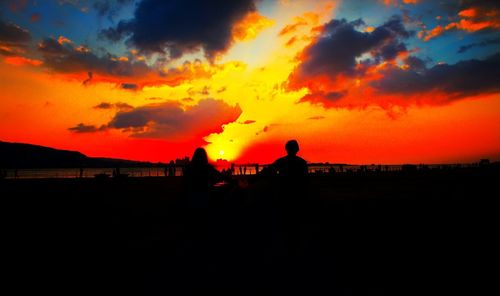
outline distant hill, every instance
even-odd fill
[[[0,141],[0,168],[64,168],[87,167],[141,167],[164,166],[166,165],[161,163],[142,162],[119,159],[107,158],[97,158],[89,157],[77,151],[61,150],[42,146],[18,143],[12,143]]]

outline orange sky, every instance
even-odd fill
[[[492,90],[461,94],[453,93],[447,88],[407,93],[381,91],[376,84],[393,71],[411,71],[407,57],[419,50],[408,46],[394,58],[372,65],[357,64],[355,70],[364,73],[356,76],[349,74],[329,75],[311,70],[305,66],[316,57],[311,57],[325,29],[320,27],[338,14],[339,1],[297,2],[280,1],[272,10],[262,10],[248,15],[237,24],[230,47],[210,61],[196,53],[189,53],[165,67],[165,76],[150,73],[131,79],[95,71],[90,77],[87,70],[59,72],[49,67],[43,57],[29,54],[0,57],[0,141],[31,143],[63,149],[77,150],[89,156],[109,157],[153,161],[165,161],[191,154],[195,147],[204,146],[213,160],[221,158],[237,162],[270,162],[284,153],[284,143],[290,139],[297,139],[301,147],[300,153],[307,161],[370,164],[475,162],[482,158],[500,161],[500,93]],[[84,47],[69,36],[53,39],[75,51],[82,51]],[[151,58],[132,50],[123,55],[123,62],[147,60]],[[146,123],[139,126],[124,126],[134,116],[146,116]],[[338,94],[340,99],[325,99],[330,94]],[[418,5],[417,1],[405,1],[403,5]],[[134,89],[123,87],[124,83],[137,85]],[[74,129],[79,123],[82,128],[80,133]],[[394,1],[385,1],[389,7]]]

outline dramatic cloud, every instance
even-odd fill
[[[141,89],[145,86],[156,85],[164,85],[175,86],[193,79],[208,78],[226,67],[242,67],[243,63],[235,62],[229,62],[224,64],[214,65],[203,63],[197,59],[191,63],[187,61],[180,66],[169,68],[165,66],[162,59],[158,58],[153,65],[146,64],[145,59],[134,50],[130,51],[128,55],[119,57],[108,53],[101,55],[96,55],[87,47],[83,45],[78,46],[63,35],[58,38],[45,38],[38,45],[38,53],[42,54],[44,66],[56,72],[71,75],[78,75],[78,78],[83,80],[84,85],[94,82],[107,82],[116,83],[120,88],[133,91]]]
[[[358,31],[356,28],[364,24],[363,20],[358,20],[350,22],[343,20],[333,20],[323,26],[321,35],[309,46],[304,50],[299,58],[302,62],[293,75],[297,75],[300,80],[301,75],[309,76],[322,75],[335,76],[340,74],[347,75],[352,75],[356,74],[356,69],[359,64],[357,58],[366,53],[371,53],[373,57],[383,59],[392,59],[400,52],[406,51],[405,45],[399,40],[407,38],[411,35],[404,27],[399,17],[393,17],[392,19],[380,26],[374,29],[371,33]]]
[[[405,70],[394,66],[388,68],[382,72],[382,78],[371,83],[375,89],[383,93],[407,95],[416,95],[434,92],[444,93],[449,100],[475,95],[482,93],[492,93],[500,91],[500,85],[497,78],[500,77],[500,53],[484,60],[474,60],[462,61],[452,65],[440,64],[429,69],[425,68],[410,68]]]
[[[76,46],[66,38],[62,37],[57,40],[54,38],[46,38],[38,44],[38,51],[44,56],[44,64],[48,67],[58,72],[70,73],[71,72],[78,72],[98,74],[108,76],[127,77],[140,76],[144,76],[152,70],[142,61],[136,61],[126,58],[121,58],[108,54],[101,56],[97,56],[88,48],[84,46]]]
[[[411,51],[407,47],[404,41],[412,35],[403,25],[400,17],[393,17],[387,22],[367,32],[359,30],[366,25],[362,20],[348,22],[344,20],[333,20],[321,27],[319,36],[298,55],[299,64],[289,77],[288,86],[292,89],[308,88],[309,92],[298,101],[330,107],[362,108],[369,105],[377,105],[389,110],[395,106],[405,106],[418,101],[430,104],[443,104],[458,99],[482,94],[500,92],[497,76],[500,77],[500,53],[487,59],[462,61],[452,65],[440,64],[428,67],[429,61],[410,55]],[[483,46],[482,42],[466,46],[463,50],[476,46]],[[484,46],[495,41],[490,39]]]
[[[0,19],[0,55],[18,55],[24,51],[23,49],[28,43],[31,39],[31,35],[29,31],[9,22],[5,22]]]
[[[231,106],[220,100],[208,99],[199,101],[197,105],[183,109],[179,103],[170,101],[163,103],[144,106],[135,108],[129,111],[118,112],[108,125],[108,127],[130,132],[132,136],[136,137],[153,138],[164,138],[176,140],[191,138],[200,138],[210,134],[222,132],[222,125],[236,121],[242,112],[239,106]]]
[[[122,21],[116,26],[102,31],[100,35],[112,41],[116,41],[128,36],[128,43],[143,51],[166,53],[172,58],[180,57],[184,53],[191,52],[202,49],[207,57],[212,58],[217,54],[226,51],[233,40],[233,27],[248,15],[257,11],[253,0],[226,1],[222,0],[211,1],[199,0],[142,0],[137,5],[133,19]],[[254,17],[258,22],[263,19]]]
[[[394,16],[390,20],[368,32],[359,31],[358,28],[365,25],[362,19],[350,22],[343,20],[332,20],[321,28],[320,35],[297,57],[301,62],[289,77],[289,88],[296,89],[307,87],[312,92],[300,101],[308,101],[319,103],[324,100],[327,105],[342,98],[347,94],[345,79],[352,79],[364,75],[368,69],[382,63],[395,60],[399,55],[406,54],[407,50],[403,41],[412,35],[404,27],[401,18]]]

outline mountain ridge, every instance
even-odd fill
[[[31,144],[0,141],[0,168],[63,168],[86,167],[144,167],[165,166],[166,164],[160,162],[156,163],[141,161],[136,161],[123,159],[99,157],[89,157],[78,151],[66,150]]]

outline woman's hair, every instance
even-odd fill
[[[196,165],[207,165],[208,163],[208,159],[207,154],[204,148],[197,148],[194,153],[191,160],[191,164]]]

